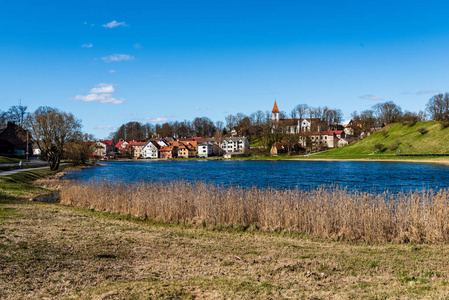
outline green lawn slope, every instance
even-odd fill
[[[24,158],[12,157],[4,156],[0,156],[0,164],[9,163],[17,163],[22,160],[23,162]]]
[[[416,122],[415,124],[397,123],[391,124],[360,141],[341,148],[335,149],[325,153],[314,155],[317,158],[334,158],[338,159],[353,158],[375,158],[390,157],[398,153],[405,154],[445,154],[449,153],[449,128],[443,128],[440,122]],[[376,144],[383,144],[383,149],[379,151],[375,147]],[[424,127],[427,133],[422,134],[417,130]]]

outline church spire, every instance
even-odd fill
[[[276,101],[275,100],[272,112],[272,120],[278,122],[279,120],[279,109],[278,109]]]
[[[272,113],[279,113],[279,109],[278,109],[276,101],[275,100],[273,108]]]

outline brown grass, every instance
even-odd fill
[[[0,299],[286,299],[446,299],[449,295],[449,252],[446,244],[375,244],[323,241],[318,239],[299,237],[294,235],[266,234],[262,232],[213,231],[183,226],[163,226],[121,217],[117,215],[46,203],[14,201],[0,204]]]
[[[192,223],[204,226],[230,226],[246,228],[259,228],[263,230],[301,233],[329,239],[354,241],[420,243],[449,241],[449,205],[448,201],[449,191],[445,190],[435,191],[418,191],[405,194],[392,195],[387,192],[380,195],[330,188],[319,188],[311,191],[289,190],[228,188],[200,183],[194,184],[182,181],[169,183],[145,183],[131,184],[115,182],[95,181],[88,183],[69,183],[62,187],[60,195],[62,204],[89,208],[106,212],[115,212],[164,223]]]

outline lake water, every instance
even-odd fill
[[[402,191],[449,188],[449,167],[445,166],[428,164],[389,162],[318,161],[148,161],[116,162],[110,161],[105,165],[87,168],[81,171],[70,171],[64,179],[87,181],[93,179],[103,179],[115,181],[137,182],[142,181],[170,181],[183,179],[189,181],[203,181],[220,185],[248,187],[256,186],[260,188],[272,187],[279,189],[306,189],[315,188],[322,185],[328,186],[335,185],[368,192],[378,193],[387,190],[394,193]]]

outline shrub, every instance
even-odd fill
[[[388,134],[386,130],[384,129],[380,131],[384,138],[387,138],[388,136]]]
[[[384,144],[380,143],[378,143],[374,145],[374,150],[378,151],[382,151],[384,148]]]
[[[394,143],[390,145],[389,144],[388,149],[391,151],[395,151],[398,147],[399,146],[395,143]]]
[[[418,121],[412,120],[407,120],[409,121],[404,121],[401,123],[405,126],[411,127],[415,125],[417,122]]]
[[[394,151],[398,148],[401,143],[399,140],[396,140],[395,143],[394,143],[389,146],[388,145],[388,149],[391,151]]]
[[[444,120],[446,121],[442,121],[441,124],[442,129],[444,129],[448,127],[449,127],[449,120]]]
[[[418,132],[422,135],[426,134],[428,131],[427,129],[423,127],[419,127],[417,130],[417,132]]]

